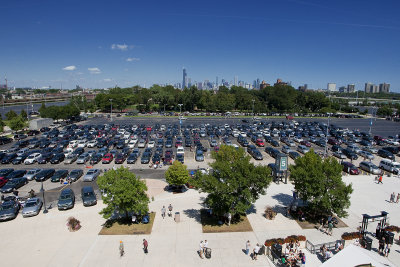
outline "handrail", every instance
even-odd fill
[[[265,253],[266,255],[274,265],[278,267],[282,267],[285,266],[282,262],[281,255],[277,255],[274,251],[272,251],[271,247],[267,246],[265,250]]]
[[[337,248],[335,247],[337,242],[337,241],[330,242],[318,244],[312,244],[308,239],[306,242],[306,248],[310,253],[315,254],[316,254],[319,249],[324,245],[325,245],[328,250],[331,250]],[[345,240],[340,240],[341,244],[345,245]]]

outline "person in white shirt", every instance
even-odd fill
[[[208,242],[209,241],[205,240],[203,245],[204,247],[203,251],[205,254],[207,247],[208,249]]]
[[[205,258],[203,256],[204,247],[204,245],[203,241],[201,241],[199,247],[200,247],[199,254],[201,258]]]
[[[258,243],[257,244],[255,247],[253,251],[253,260],[257,260],[257,256],[259,252],[260,248],[260,247]]]

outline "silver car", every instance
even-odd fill
[[[369,152],[373,154],[377,154],[378,153],[378,149],[371,146],[367,147],[365,147],[364,150]]]
[[[340,159],[345,159],[348,157],[340,151],[335,151],[334,153],[333,151],[333,156],[334,156]]]
[[[94,181],[100,174],[101,173],[99,169],[90,169],[83,178],[83,181]]]
[[[26,180],[34,180],[36,175],[37,174],[43,169],[30,169],[32,170],[28,170],[26,174],[23,176],[28,179]]]
[[[78,164],[84,164],[90,159],[90,155],[86,152],[82,154],[78,157],[78,158],[76,162]]]
[[[22,216],[25,217],[29,217],[38,215],[43,205],[43,203],[41,199],[37,198],[32,198],[27,200],[22,211]]]
[[[372,159],[374,159],[374,155],[370,152],[362,150],[358,153],[361,157],[362,157],[366,159],[374,160]]]
[[[64,161],[64,164],[71,164],[76,161],[78,157],[77,154],[72,154],[68,155]]]

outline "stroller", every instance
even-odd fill
[[[206,248],[205,251],[205,257],[208,259],[212,258],[211,257],[211,248]]]

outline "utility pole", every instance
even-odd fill
[[[109,100],[111,104],[111,109],[110,120],[112,123],[112,103],[113,99],[109,99]]]

